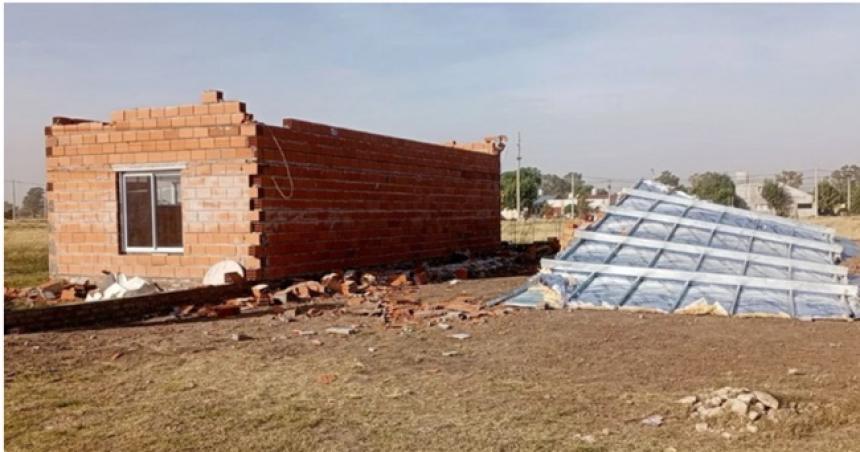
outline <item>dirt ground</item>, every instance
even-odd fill
[[[478,323],[453,322],[451,331],[432,327],[386,331],[376,319],[348,316],[326,316],[286,323],[268,316],[5,336],[5,444],[8,450],[653,450],[858,450],[860,434],[860,332],[857,323],[671,316],[612,312],[517,311]],[[728,440],[716,432],[699,433],[676,398],[724,386],[739,386],[769,391],[786,402],[798,402],[801,412],[776,423],[761,420],[759,433],[735,432]],[[485,299],[520,285],[525,278],[513,277],[421,286],[422,299],[441,299],[460,294],[479,294]],[[326,326],[359,324],[359,333],[346,337],[325,335]],[[661,427],[642,426],[641,419],[654,414],[666,416]],[[460,331],[472,335],[463,341],[448,337]],[[296,329],[317,331],[315,336],[296,336]],[[234,341],[233,333],[247,334],[248,340]],[[788,368],[801,370],[790,376]]]

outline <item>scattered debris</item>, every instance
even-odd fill
[[[446,357],[450,357],[457,356],[461,355],[461,352],[454,350],[450,350],[452,351],[448,351],[442,352],[442,356]]]
[[[789,368],[787,372],[788,375],[799,376],[804,375],[804,373],[798,369],[796,368]]]
[[[708,420],[725,419],[727,423],[735,420],[739,421],[739,429],[744,429],[752,434],[760,430],[753,423],[764,417],[775,421],[775,415],[780,406],[779,400],[768,392],[742,388],[724,387],[705,394],[691,395],[678,400],[675,402],[687,406],[690,418],[699,418],[702,422],[695,423],[695,431],[700,432],[706,432],[712,430],[708,424]]]
[[[340,335],[351,335],[357,333],[357,328],[350,326],[348,327],[330,327],[326,329],[326,333]]]
[[[449,335],[449,337],[459,340],[463,340],[467,339],[471,337],[471,335],[467,333],[457,333]]]
[[[328,373],[324,374],[321,374],[318,379],[319,382],[323,384],[330,384],[334,382],[337,378],[337,375],[332,373]]]
[[[651,415],[641,420],[641,424],[648,426],[657,427],[661,426],[664,421],[664,417],[661,415]]]
[[[159,291],[158,287],[145,279],[138,277],[128,278],[124,273],[119,273],[115,275],[110,275],[115,282],[111,283],[104,290],[96,289],[90,292],[85,296],[85,301],[90,302],[144,295],[155,293]]]
[[[234,333],[230,336],[232,340],[237,342],[242,341],[248,340],[252,339],[248,336],[242,333]]]
[[[223,260],[210,267],[203,278],[203,284],[212,286],[221,285],[225,285],[231,282],[227,277],[232,273],[238,274],[240,279],[244,278],[245,272],[243,267],[238,262],[231,260]],[[230,277],[231,281],[236,278]]]
[[[573,437],[584,442],[588,444],[594,444],[596,440],[594,436],[589,434],[587,435],[582,435],[577,433],[573,435]]]

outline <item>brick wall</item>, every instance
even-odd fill
[[[253,147],[253,117],[245,112],[245,105],[240,102],[221,100],[218,92],[206,92],[200,104],[152,108],[140,108],[113,112],[110,123],[55,117],[53,125],[46,128],[50,272],[52,276],[88,276],[97,274],[103,269],[151,278],[175,278],[199,281],[211,264],[226,258],[235,259],[251,270],[259,267],[259,260],[250,255],[249,250],[259,242],[259,234],[251,232],[251,221],[256,218],[250,207],[251,190],[250,178],[256,171]],[[186,166],[181,171],[181,193],[184,251],[180,253],[138,254],[121,252],[119,229],[118,174],[114,165],[146,165],[181,163]]]
[[[424,259],[443,256],[458,250],[484,251],[498,247],[500,240],[499,156],[490,145],[471,150],[394,138],[287,118],[283,127],[257,125],[259,175],[253,178],[257,193],[254,205],[262,217],[253,227],[262,234],[261,245],[255,252],[262,262],[264,278],[275,278],[293,274]]]
[[[499,246],[499,155],[491,142],[438,145],[395,138],[289,119],[282,128],[256,123],[240,101],[223,101],[219,92],[209,91],[199,104],[114,111],[110,123],[58,117],[46,131],[51,276],[92,276],[104,269],[155,279],[200,280],[211,264],[224,259],[238,260],[245,267],[251,279],[274,279],[298,274],[440,257],[458,250],[485,251]],[[183,253],[124,253],[121,249],[118,179],[119,166],[170,164],[182,164],[181,183]]]

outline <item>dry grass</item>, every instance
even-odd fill
[[[240,318],[219,321],[10,336],[6,337],[5,438],[8,450],[416,450],[608,450],[661,451],[670,446],[680,450],[855,450],[860,428],[860,362],[856,359],[857,325],[843,322],[804,322],[776,319],[727,319],[603,312],[554,312],[530,311],[494,318],[483,324],[458,324],[450,331],[424,327],[411,332],[383,329],[377,322],[355,317],[323,317],[286,324],[268,317]],[[820,407],[774,424],[762,423],[759,434],[736,433],[732,439],[694,432],[694,423],[673,401],[682,396],[728,385],[767,390],[784,399]],[[522,277],[422,287],[422,297],[452,296],[463,291],[491,296],[520,284]],[[361,321],[360,334],[348,337],[317,336],[322,346],[290,333],[295,328],[316,330]],[[640,425],[638,420],[657,412],[667,419],[659,429]],[[472,338],[458,342],[447,335],[464,330]],[[235,343],[229,336],[238,331],[253,339]],[[799,367],[805,375],[788,376],[787,367]],[[576,434],[595,436],[594,445],[577,438]],[[461,356],[441,356],[448,350],[459,350]],[[336,376],[327,384],[323,375]]]
[[[838,235],[856,241],[860,241],[860,216],[838,216],[834,217],[822,217],[806,219],[804,221],[825,226],[834,228]]]
[[[48,279],[48,231],[46,222],[20,222],[5,222],[4,227],[4,287],[23,287],[35,285],[44,282]]]

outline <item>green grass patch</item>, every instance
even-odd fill
[[[23,287],[36,285],[46,281],[48,277],[48,230],[46,222],[11,222],[7,221],[4,225],[4,287]]]

